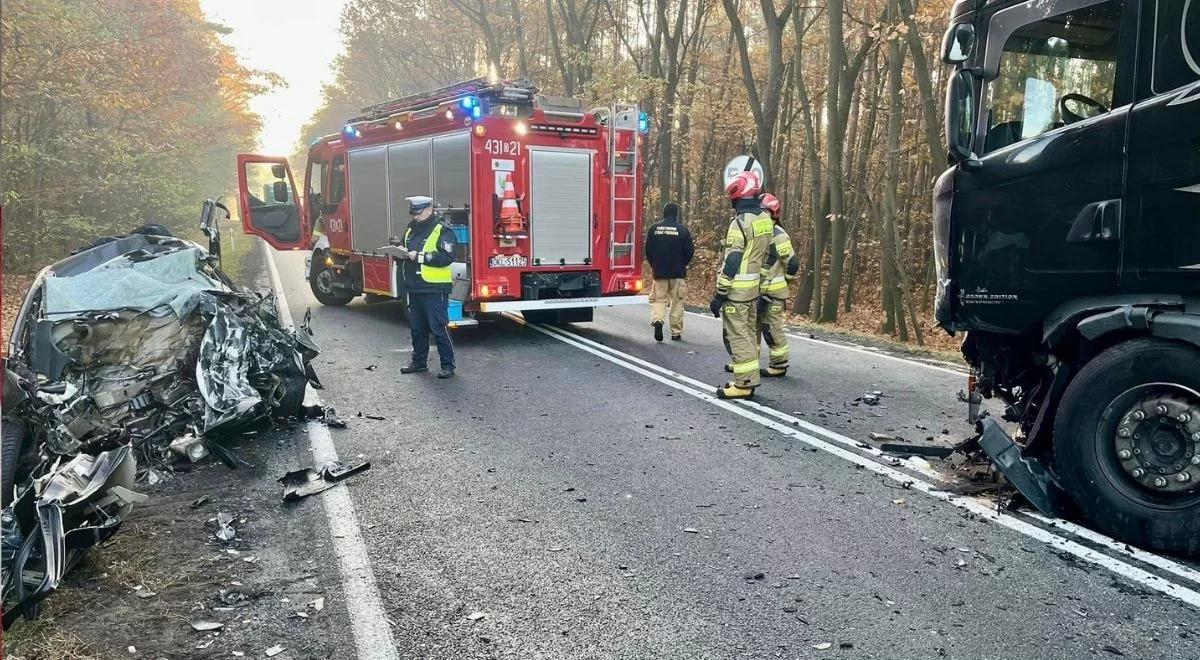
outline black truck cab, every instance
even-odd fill
[[[950,333],[966,332],[962,351],[975,371],[976,395],[1004,398],[1008,420],[1019,425],[1016,441],[1027,463],[1041,461],[1046,467],[1042,493],[1026,493],[1045,510],[1053,505],[1045,493],[1061,487],[1075,507],[1101,529],[1136,544],[1185,552],[1200,552],[1200,0],[958,0],[953,9],[942,58],[955,68],[947,89],[946,128],[951,166],[935,185],[934,226],[938,323]],[[984,423],[984,434],[999,432],[995,423]]]

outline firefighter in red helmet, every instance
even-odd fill
[[[765,193],[760,199],[760,205],[770,213],[774,223],[773,233],[760,283],[760,296],[758,302],[758,325],[761,337],[767,342],[769,356],[768,366],[760,370],[760,375],[767,377],[780,377],[786,375],[789,364],[789,348],[787,339],[784,313],[790,285],[799,271],[800,261],[787,233],[780,224],[782,207],[780,201],[773,194]]]
[[[760,372],[758,343],[757,312],[761,275],[771,242],[774,224],[769,214],[759,203],[761,183],[757,174],[751,171],[743,171],[734,176],[725,188],[735,212],[727,229],[723,263],[716,285],[716,292],[710,304],[710,312],[723,319],[723,329],[732,357],[733,380],[717,389],[717,397],[727,399],[745,399],[751,397],[759,383]]]

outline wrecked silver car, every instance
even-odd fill
[[[29,610],[53,588],[70,563],[70,556],[109,537],[138,496],[131,490],[138,466],[166,465],[178,455],[197,461],[212,452],[230,462],[235,458],[221,443],[263,420],[300,414],[306,385],[320,386],[308,362],[318,353],[304,323],[294,332],[281,326],[273,296],[247,290],[233,283],[218,266],[219,242],[207,249],[154,228],[101,241],[41,271],[15,319],[4,372],[3,477],[4,623]],[[205,202],[205,226],[221,206]]]

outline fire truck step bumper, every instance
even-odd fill
[[[545,310],[633,305],[645,305],[649,303],[649,298],[645,295],[637,296],[622,296],[552,299],[525,301],[480,302],[480,311],[492,313],[499,312],[535,310]]]

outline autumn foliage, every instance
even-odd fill
[[[158,222],[180,232],[194,231],[202,199],[225,194],[231,188],[236,152],[252,149],[261,121],[248,107],[248,100],[275,80],[240,67],[234,54],[218,40],[222,27],[205,22],[197,0],[5,0],[0,23],[0,182],[4,207],[5,273],[36,269],[97,236],[125,232],[146,222]]]

